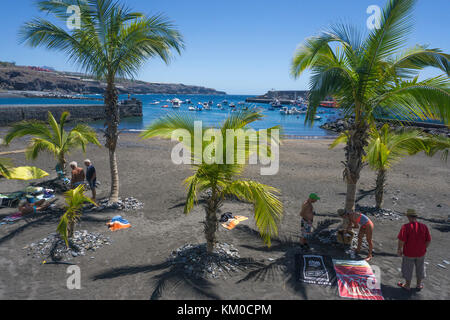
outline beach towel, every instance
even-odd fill
[[[11,224],[22,218],[22,214],[21,212],[17,212],[2,219],[2,224]]]
[[[370,300],[384,300],[381,290],[381,284],[375,276],[371,267],[365,260],[360,261],[340,260],[333,260],[335,272],[336,272],[339,292],[340,297],[348,298]]]
[[[320,285],[332,286],[336,284],[336,275],[331,257],[327,256],[315,255],[307,255],[299,254],[295,256],[295,260],[297,276],[298,281],[305,283]]]
[[[222,224],[223,227],[229,230],[231,230],[235,228],[239,223],[243,221],[248,220],[248,218],[244,216],[234,216],[233,218],[228,220],[227,222],[223,223]]]
[[[122,229],[130,228],[131,226],[131,224],[125,219],[120,216],[116,216],[112,218],[111,221],[107,223],[108,228],[112,231],[116,231]]]

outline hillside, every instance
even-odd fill
[[[1,63],[0,66],[0,91],[39,91],[63,94],[99,94],[104,92],[106,84],[91,77],[77,73],[58,72],[53,70],[35,67],[16,66],[12,64]],[[227,93],[204,87],[179,84],[151,83],[134,80],[117,80],[117,88],[120,94],[193,94],[218,95]]]

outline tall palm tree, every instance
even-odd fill
[[[349,138],[345,149],[346,155],[344,178],[347,184],[345,207],[347,211],[354,210],[356,189],[363,163],[364,150],[368,142],[369,121],[373,118],[375,111],[383,111],[409,120],[417,118],[424,119],[439,119],[449,126],[450,116],[449,56],[440,50],[418,45],[403,52],[403,46],[412,27],[412,12],[416,0],[389,0],[385,8],[382,12],[380,28],[374,29],[365,37],[355,28],[349,25],[337,24],[317,36],[309,38],[300,46],[293,59],[291,72],[294,77],[298,77],[307,69],[311,70],[309,105],[306,120],[312,123],[317,109],[321,101],[330,96],[334,97],[346,117],[354,116],[354,123],[349,131]],[[419,81],[418,72],[426,67],[436,67],[445,73],[441,76]]]
[[[59,232],[62,238],[65,242],[67,247],[69,247],[69,239],[73,237],[75,225],[81,216],[83,206],[86,202],[95,205],[97,204],[91,199],[84,195],[85,189],[84,185],[80,185],[76,188],[70,190],[64,193],[66,204],[66,211],[62,217],[56,231]]]
[[[376,208],[380,209],[383,202],[384,190],[386,182],[388,170],[395,164],[399,162],[406,156],[414,155],[422,151],[431,156],[440,150],[445,150],[445,140],[435,137],[425,135],[422,131],[405,129],[397,131],[391,130],[388,124],[386,124],[378,130],[375,126],[372,126],[369,132],[369,138],[368,145],[365,150],[366,155],[363,157],[363,161],[367,163],[371,169],[377,172],[375,192]],[[337,144],[346,142],[349,136],[347,131],[339,136],[329,148],[334,148]],[[447,141],[447,149],[449,142]]]
[[[80,28],[76,28],[68,32],[49,21],[37,18],[25,24],[20,32],[21,39],[33,47],[43,46],[51,50],[57,50],[67,54],[69,60],[77,64],[86,72],[106,81],[106,89],[104,95],[105,112],[107,116],[105,126],[106,147],[109,151],[111,178],[111,187],[110,202],[117,202],[119,194],[119,180],[116,151],[117,142],[119,133],[118,126],[120,121],[118,106],[118,92],[116,88],[116,77],[134,77],[147,58],[160,57],[166,64],[170,61],[172,48],[180,53],[184,45],[182,37],[169,20],[161,14],[150,16],[135,12],[113,0],[59,0],[57,1],[38,1],[39,10],[52,14],[65,25],[73,11],[67,9],[72,5],[77,5],[80,10]]]
[[[194,119],[188,116],[176,113],[167,115],[151,124],[140,136],[144,139],[159,137],[170,139],[176,130],[185,130],[189,133],[189,137],[182,141],[191,156],[191,163],[199,163],[193,165],[194,174],[185,180],[187,196],[184,213],[188,214],[193,208],[197,200],[197,194],[206,191],[210,191],[205,207],[206,218],[205,223],[205,237],[207,241],[207,249],[209,253],[213,252],[216,241],[216,233],[218,226],[218,219],[217,214],[219,208],[227,196],[233,196],[253,204],[256,224],[266,244],[270,246],[271,237],[277,234],[277,227],[282,215],[282,204],[276,194],[280,192],[275,188],[250,180],[237,179],[242,173],[245,167],[246,160],[255,152],[262,151],[252,147],[258,139],[263,139],[268,143],[278,143],[277,139],[271,132],[279,127],[270,128],[266,139],[258,134],[246,136],[245,130],[249,124],[261,118],[261,114],[253,111],[243,111],[231,114],[219,129],[202,128],[201,135],[202,146],[196,146],[195,137]],[[220,135],[223,139],[222,145],[209,141],[204,141],[205,133],[214,130],[213,136]],[[205,150],[212,150],[211,156],[217,161],[210,161],[205,158],[200,159],[198,155],[203,154]],[[227,153],[233,149],[234,161],[227,160]],[[227,137],[227,130],[233,130],[237,138]],[[242,138],[246,140],[242,146],[235,142]],[[271,147],[267,151],[267,155],[271,157]],[[233,143],[232,149],[229,144]]]
[[[65,171],[66,161],[65,157],[72,149],[80,148],[85,152],[87,144],[92,143],[100,147],[101,145],[97,138],[96,131],[87,125],[79,124],[67,132],[65,128],[66,121],[69,116],[69,112],[62,112],[59,123],[57,122],[51,112],[48,112],[48,119],[47,123],[35,120],[27,121],[23,121],[12,125],[5,138],[5,143],[10,144],[13,139],[25,136],[32,136],[30,143],[26,151],[26,155],[28,159],[36,159],[40,153],[44,151],[52,153],[56,158],[61,169]]]

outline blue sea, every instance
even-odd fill
[[[236,105],[236,109],[243,108],[237,103],[244,102],[248,98],[253,96],[235,95],[176,95],[147,94],[143,95],[134,95],[130,96],[143,101],[143,118],[127,118],[121,119],[120,128],[129,131],[137,131],[145,129],[151,122],[160,117],[172,112],[184,112],[202,121],[204,126],[219,126],[231,113],[231,108],[224,105],[223,109],[218,109],[217,104],[221,104],[225,100]],[[305,125],[305,115],[283,115],[277,110],[268,110],[269,104],[244,103],[248,107],[260,107],[265,117],[261,120],[251,125],[255,130],[281,125],[283,135],[300,138],[329,137],[336,135],[318,127],[326,122],[337,118],[337,109],[319,108],[319,114],[318,115],[322,117],[321,121],[316,121],[311,127],[309,124]],[[0,105],[10,104],[103,104],[103,101],[87,100],[59,99],[41,98],[0,98]],[[183,103],[177,111],[171,108],[171,104],[166,101],[177,98],[183,101],[189,99],[195,107],[200,102],[213,102],[212,110],[194,111],[188,111],[188,105]],[[99,128],[103,127],[103,121],[98,121],[89,123],[94,127]],[[89,97],[102,99],[101,95],[89,95]],[[126,100],[128,95],[120,95],[120,100]],[[150,104],[157,101],[161,102],[156,105]],[[162,108],[163,105],[169,105],[169,108]]]

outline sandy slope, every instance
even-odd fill
[[[323,199],[316,205],[317,217],[316,222],[332,218],[331,229],[339,222],[333,213],[344,204],[345,185],[342,181],[342,149],[328,150],[329,141],[312,141],[294,140],[286,141],[281,149],[279,174],[272,176],[259,176],[259,167],[249,167],[246,176],[277,187],[281,190],[285,211],[279,238],[274,240],[272,249],[265,248],[255,229],[254,220],[250,218],[231,232],[220,227],[219,238],[238,247],[242,257],[251,257],[272,266],[254,276],[248,272],[241,272],[226,280],[215,280],[202,284],[181,278],[161,266],[171,251],[188,242],[195,243],[204,241],[201,223],[205,215],[200,205],[188,216],[183,215],[184,190],[181,182],[190,172],[189,167],[173,165],[170,159],[170,143],[158,140],[139,142],[134,134],[123,134],[118,151],[122,197],[134,196],[146,203],[143,210],[123,214],[134,226],[130,229],[110,233],[104,225],[116,212],[91,213],[85,215],[77,228],[109,234],[113,241],[112,245],[74,260],[82,270],[82,290],[67,290],[66,285],[66,265],[40,265],[40,261],[28,257],[22,247],[45,237],[57,227],[57,216],[42,215],[23,220],[11,225],[0,226],[0,299],[149,299],[159,279],[167,277],[162,299],[199,299],[210,298],[233,299],[340,299],[335,288],[299,284],[293,279],[294,272],[293,255],[298,252],[299,210],[302,202],[310,192],[317,192]],[[450,285],[450,266],[444,270],[436,266],[445,259],[450,261],[449,237],[450,225],[445,221],[450,213],[450,164],[443,164],[438,157],[430,159],[420,155],[405,160],[389,174],[385,206],[402,212],[411,206],[423,214],[423,221],[429,226],[433,239],[427,258],[428,263],[426,289],[409,297],[396,287],[401,259],[396,256],[396,236],[402,223],[406,223],[406,218],[396,221],[374,219],[375,256],[371,264],[379,266],[382,272],[382,289],[386,299],[449,299]],[[101,183],[100,197],[107,196],[109,187],[107,151],[90,146],[87,156],[95,163]],[[237,202],[226,202],[222,210],[251,217],[251,206]],[[359,188],[370,191],[374,182],[374,173],[365,168]],[[346,254],[313,242],[314,252],[344,258]],[[0,192],[18,190],[27,184],[2,180],[0,184]],[[36,165],[53,173],[54,161],[49,155],[36,160]],[[373,205],[375,199],[371,194],[360,201],[360,205]],[[25,163],[23,154],[11,154],[17,164]],[[75,152],[69,159],[81,162],[85,156]],[[25,141],[21,140],[8,149],[22,149]],[[0,209],[0,219],[14,211],[10,209]],[[395,206],[392,200],[394,194],[399,198]]]

